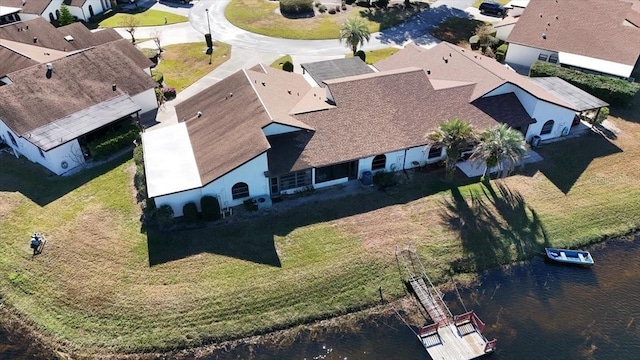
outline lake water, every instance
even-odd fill
[[[487,272],[476,287],[460,290],[461,302],[455,293],[445,294],[445,300],[454,314],[464,312],[464,306],[475,310],[488,325],[485,334],[488,338],[498,337],[498,348],[490,359],[640,359],[640,235],[634,242],[615,242],[597,246],[592,251],[597,264],[592,268],[569,267],[546,262],[540,257],[525,264]],[[206,359],[265,359],[325,359],[329,360],[360,359],[430,359],[411,330],[397,315],[371,318],[356,325],[357,331],[332,330],[299,333],[296,339],[285,344],[259,345],[243,345],[229,352],[220,351],[209,355]],[[14,359],[30,352],[25,339],[5,340],[6,335],[0,327],[0,359]]]

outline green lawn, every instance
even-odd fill
[[[191,43],[171,45],[164,47],[161,60],[156,69],[164,74],[165,85],[171,87],[175,88],[178,93],[219,66],[230,58],[231,50],[231,45],[218,42],[214,42],[214,50],[211,56],[211,64],[209,64],[210,56],[205,53],[206,47],[206,42],[199,43]]]
[[[284,63],[288,61],[293,63],[290,55],[285,55],[281,57],[280,57],[270,64],[270,67],[275,68],[281,70]]]
[[[376,50],[366,51],[366,55],[365,59],[367,64],[374,64],[379,61],[387,58],[394,54],[400,50],[399,48],[391,47]],[[348,57],[353,57],[353,54],[350,53],[345,56]]]
[[[293,39],[337,39],[340,27],[348,18],[356,16],[361,17],[367,22],[370,32],[377,32],[402,22],[411,16],[426,8],[426,3],[415,3],[407,9],[402,8],[370,9],[353,5],[347,5],[347,10],[334,14],[317,14],[311,17],[292,19],[286,18],[275,12],[280,4],[274,1],[252,0],[232,0],[225,10],[225,15],[230,22],[236,26],[245,30],[268,36]]]
[[[454,185],[441,182],[442,173],[416,172],[410,180],[385,192],[375,191],[365,195],[308,204],[301,208],[212,227],[168,233],[140,231],[139,208],[134,199],[132,155],[70,177],[51,177],[37,165],[0,153],[0,295],[7,306],[32,324],[34,328],[56,339],[61,348],[77,357],[99,353],[160,351],[264,333],[377,305],[379,301],[378,286],[382,288],[387,299],[405,296],[394,255],[395,248],[414,243],[434,281],[441,283],[456,275],[460,279],[472,277],[480,270],[539,254],[544,246],[577,247],[640,227],[640,142],[640,123],[614,118],[614,123],[620,130],[613,140],[594,134],[541,146],[539,151],[546,161],[525,167],[520,174],[492,183],[490,189],[459,177]],[[49,239],[42,254],[32,258],[28,237],[34,231],[43,231]]]
[[[139,20],[139,26],[156,26],[165,25],[165,17],[167,20],[166,24],[171,24],[187,22],[188,18],[184,16],[157,10],[150,9],[141,13],[134,14],[118,13],[100,22],[99,27],[107,28],[124,27],[123,21],[127,16],[132,16]]]
[[[487,1],[485,0],[476,0],[472,6],[478,8],[483,1]],[[505,5],[512,0],[491,0],[500,3],[501,5]]]

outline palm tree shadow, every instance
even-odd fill
[[[483,184],[482,191],[471,191],[465,198],[458,188],[451,188],[451,199],[444,199],[441,214],[442,223],[450,229],[459,233],[463,248],[464,257],[452,263],[453,271],[475,272],[516,260],[522,260],[542,251],[549,243],[547,234],[541,221],[534,209],[527,205],[522,195],[509,189],[505,185],[497,183],[497,190],[490,184]]]

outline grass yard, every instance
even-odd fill
[[[502,4],[500,5],[505,5],[511,1],[512,0],[490,0]],[[483,1],[487,1],[485,0],[476,0],[473,4],[472,6],[478,8]]]
[[[374,8],[370,9],[353,5],[347,5],[347,10],[332,15],[327,13],[304,18],[291,19],[278,14],[279,3],[274,1],[254,0],[232,0],[225,10],[225,15],[232,24],[238,27],[251,32],[274,37],[294,39],[338,39],[340,26],[349,18],[356,16],[362,17],[367,23],[371,33],[380,31],[400,23],[427,7],[426,3],[416,2],[408,9],[392,7],[383,10]]]
[[[394,249],[413,243],[424,261],[432,279],[442,283],[455,275],[463,279],[473,277],[476,271],[539,254],[544,246],[571,247],[580,246],[640,227],[640,142],[640,119],[627,120],[612,118],[613,132],[603,132],[610,137],[595,134],[545,145],[538,149],[545,162],[528,165],[519,174],[485,187],[479,183],[451,185],[440,182],[442,173],[415,172],[413,180],[383,192],[314,203],[295,209],[213,227],[171,233],[141,232],[133,182],[134,166],[129,156],[70,177],[49,176],[40,166],[0,153],[0,295],[5,304],[76,357],[122,352],[160,351],[264,333],[377,305],[380,285],[387,299],[405,296],[395,260]],[[28,237],[35,231],[42,231],[49,237],[42,254],[32,258]],[[617,115],[638,116],[637,109],[611,112]]]
[[[396,53],[401,49],[392,47],[385,48],[376,50],[366,51],[366,55],[365,59],[367,64],[374,64],[379,61],[387,58]],[[353,54],[350,53],[345,56],[348,57],[353,57]]]
[[[205,53],[206,47],[206,42],[179,44],[164,46],[161,60],[156,69],[164,74],[165,84],[167,86],[176,88],[177,93],[181,91],[225,62],[230,58],[231,46],[220,42],[214,41],[214,49],[211,58],[211,64],[209,64],[210,56]]]
[[[440,40],[452,43],[462,47],[469,48],[469,38],[474,35],[477,27],[486,23],[479,20],[454,17],[450,17],[441,23],[431,31],[431,34]]]
[[[270,67],[282,70],[283,64],[288,61],[293,63],[292,59],[290,55],[285,55],[281,57],[280,57],[270,64]]]
[[[109,28],[123,27],[123,21],[127,16],[132,16],[139,20],[140,22],[139,26],[158,26],[168,24],[187,22],[188,18],[184,16],[157,10],[150,9],[143,12],[134,14],[122,13],[118,13],[100,22],[98,27]],[[165,24],[165,17],[167,21]]]

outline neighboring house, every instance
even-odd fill
[[[62,174],[84,163],[86,152],[83,146],[91,139],[105,132],[110,126],[128,121],[131,117],[158,108],[154,90],[156,84],[150,76],[151,62],[136,48],[111,30],[92,33],[81,24],[75,24],[57,29],[42,19],[29,20],[0,27],[0,124],[0,139],[11,147],[16,156],[24,156],[57,174]],[[85,45],[86,49],[76,49]]]
[[[311,77],[260,66],[238,72],[176,106],[179,124],[143,133],[143,140],[148,196],[155,199],[156,206],[170,205],[176,216],[182,215],[182,206],[188,202],[198,203],[203,195],[216,196],[223,208],[239,205],[249,199],[257,199],[258,205],[269,206],[272,197],[309,188],[322,188],[361,178],[365,172],[396,171],[422,166],[444,159],[444,149],[431,146],[427,137],[442,122],[455,117],[467,120],[476,128],[480,129],[505,123],[522,131],[529,140],[535,136],[547,139],[567,135],[577,111],[585,110],[573,103],[585,96],[594,102],[586,106],[602,106],[607,105],[565,82],[553,82],[554,94],[493,60],[445,42],[428,50],[412,44],[377,65],[378,72],[369,72],[361,65],[354,76],[336,77],[323,65],[339,65],[340,59],[318,66],[307,64],[303,66]],[[309,78],[323,79],[322,87],[308,82]]]
[[[590,73],[603,74],[624,78],[631,78],[633,72],[639,70],[640,42],[640,1],[634,0],[531,0],[507,37],[509,46],[505,61],[511,65],[528,68],[537,60],[547,61]],[[500,29],[510,25],[498,26],[499,33],[504,33]]]
[[[29,20],[37,17],[41,17],[52,23],[56,23],[60,17],[60,9],[62,4],[66,5],[73,16],[80,20],[89,21],[91,17],[102,13],[111,8],[111,4],[109,0],[0,0],[0,9],[5,8],[17,9],[20,11],[12,11],[11,16],[7,15],[4,18],[4,23],[9,22],[23,20]],[[2,25],[3,18],[0,16],[0,25]],[[18,18],[14,18],[17,14]]]

